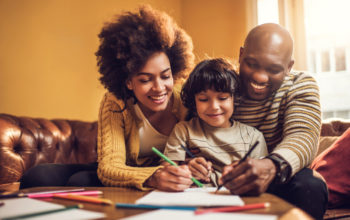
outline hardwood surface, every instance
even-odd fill
[[[307,219],[312,219],[311,217],[301,210],[283,200],[271,194],[265,193],[258,197],[242,197],[243,201],[247,204],[255,203],[268,202],[271,204],[269,208],[245,211],[243,212],[247,213],[270,214],[277,215],[279,219],[284,220]],[[135,189],[114,187],[85,187],[85,190],[98,190],[103,191],[102,197],[112,200],[114,204],[117,203],[134,203],[138,199],[147,194],[149,192],[143,192]],[[135,209],[117,208],[113,205],[103,205],[87,203],[81,203],[84,204],[84,209],[93,211],[102,212],[106,214],[106,219],[118,219],[146,212],[152,210],[140,209]],[[32,188],[21,190],[22,193],[33,192],[54,190],[65,189],[69,189],[74,187],[35,187],[37,188]],[[53,199],[45,199],[45,201],[56,203],[64,205],[74,205],[78,203],[76,201],[72,201],[60,199]]]

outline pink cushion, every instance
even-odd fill
[[[350,196],[350,128],[348,128],[339,138],[335,143],[319,155],[316,158],[312,163],[311,168],[315,170],[321,174],[325,179],[327,183],[329,191],[329,200],[328,207],[333,208],[338,207],[347,203],[349,204]]]

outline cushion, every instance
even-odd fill
[[[329,192],[329,202],[328,204],[329,208],[335,208],[341,206],[345,204],[349,204],[350,198],[350,128],[348,128],[331,146],[315,158],[311,166],[311,168],[319,172],[325,179],[328,186]]]
[[[332,146],[333,143],[337,140],[338,140],[339,136],[321,136],[320,139],[318,150],[317,154],[315,155],[319,155],[320,154],[331,146]]]

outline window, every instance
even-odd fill
[[[350,17],[348,10],[350,6],[350,1],[346,0],[304,0],[304,10],[306,41],[306,52],[308,60],[308,71],[313,73],[320,87],[321,103],[324,119],[333,117],[340,118],[350,118],[350,93],[348,89],[350,81],[350,61],[349,57],[350,43],[348,40],[350,37],[350,29],[347,28]]]
[[[258,20],[258,24],[269,23],[279,23],[278,4],[279,3],[275,0],[258,0],[257,4],[258,12],[258,16],[257,14]]]
[[[291,33],[294,40],[294,54],[295,62],[294,69],[307,71],[314,75],[319,85],[320,91],[322,114],[323,119],[336,117],[350,119],[350,93],[348,89],[350,81],[350,40],[350,30],[348,22],[350,19],[349,7],[350,9],[350,1],[346,0],[302,0],[298,1],[292,0],[250,0],[250,6],[255,4],[256,15],[252,15],[256,22],[251,24],[250,28],[255,25],[268,22],[279,23],[288,29]]]
[[[336,65],[336,69],[335,71],[337,72],[342,71],[346,71],[346,61],[345,59],[346,55],[345,51],[345,47],[337,47],[339,48],[335,48],[335,57]]]

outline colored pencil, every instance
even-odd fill
[[[12,198],[21,197],[28,197],[32,198],[36,196],[37,195],[51,194],[56,193],[76,192],[79,192],[84,191],[84,188],[79,188],[75,189],[62,190],[46,191],[39,192],[21,193],[22,192],[17,193],[5,194],[0,195],[0,199]]]
[[[111,205],[112,203],[112,201],[108,199],[98,198],[93,197],[89,196],[75,195],[71,194],[65,195],[59,195],[55,194],[54,196],[53,194],[53,198],[58,198],[63,199],[74,200],[84,202],[94,203],[96,204]]]
[[[238,165],[245,161],[251,153],[259,143],[259,141],[256,141],[254,144],[248,151],[244,156],[238,163]],[[215,193],[216,193],[220,190],[222,186],[226,184],[229,180],[225,182],[217,187],[217,189]]]
[[[27,196],[23,193],[12,193],[10,194],[2,194],[0,195],[0,199],[12,198],[21,197],[25,197]]]
[[[153,205],[137,204],[119,203],[117,203],[116,206],[118,208],[128,208],[145,209],[166,209],[179,210],[183,210],[194,211],[198,208],[194,207],[186,206],[167,206]]]
[[[156,153],[156,154],[162,158],[167,162],[174,166],[178,166],[178,165],[163,154],[154,147],[152,147],[152,151]],[[199,181],[193,177],[190,179],[199,187],[203,187],[203,184]]]
[[[256,141],[254,144],[248,151],[245,155],[239,162],[238,164],[240,164],[246,160],[251,153],[259,143],[259,141]]]
[[[186,147],[182,145],[180,145],[182,149],[183,148],[186,152],[191,158],[195,158],[196,156]]]
[[[248,210],[265,208],[270,206],[270,203],[259,203],[255,204],[249,204],[241,206],[232,206],[215,208],[201,209],[196,210],[195,213],[196,214],[214,213],[217,212],[232,212]]]
[[[39,216],[50,214],[58,212],[66,211],[72,209],[82,208],[84,206],[80,204],[77,205],[64,207],[65,208],[60,208],[46,211],[38,212],[27,214],[15,216],[10,217],[6,218],[3,218],[3,220],[9,220],[16,219],[29,218]]]
[[[79,192],[72,192],[58,193],[54,193],[40,194],[28,195],[29,198],[49,198],[54,196],[55,195],[69,195],[67,194],[76,195],[93,196],[102,194],[102,191],[83,191]]]
[[[45,194],[54,193],[59,193],[74,192],[78,192],[86,190],[83,188],[77,188],[75,189],[59,190],[45,191],[39,192],[35,192],[25,193],[26,196],[33,195]]]

